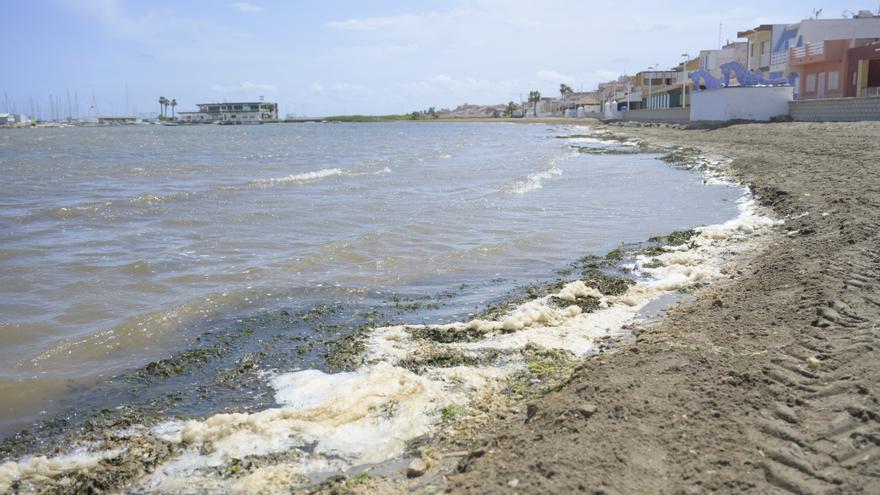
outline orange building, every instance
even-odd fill
[[[799,72],[799,94],[801,99],[865,96],[880,96],[880,43],[875,39],[870,40],[827,40],[790,49],[789,64]]]

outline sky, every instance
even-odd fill
[[[195,103],[250,100],[260,97],[279,103],[281,115],[386,114],[470,104],[491,104],[522,100],[533,89],[545,95],[557,94],[561,83],[586,91],[605,81],[653,66],[674,67],[685,54],[718,47],[718,42],[735,41],[737,32],[765,23],[795,23],[822,7],[822,18],[839,18],[845,11],[878,10],[877,0],[775,0],[704,1],[518,0],[373,0],[369,1],[297,0],[192,0],[0,0],[4,31],[0,55],[5,70],[0,87],[0,110],[28,113],[39,107],[46,117],[50,100],[60,101],[66,115],[68,95],[80,114],[122,115],[159,111],[158,96],[177,99],[177,111],[195,110]]]

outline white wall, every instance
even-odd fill
[[[779,87],[733,87],[695,92],[691,95],[691,121],[725,121],[737,119],[748,120],[767,121],[777,116],[789,114],[789,102],[793,100],[793,86],[781,86]]]
[[[814,43],[826,40],[861,38],[875,38],[880,37],[880,15],[872,18],[852,19],[810,19],[801,21],[798,35],[803,37],[803,43]],[[796,46],[797,40],[796,38],[791,45]]]

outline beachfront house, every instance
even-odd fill
[[[748,70],[757,70],[762,72],[765,76],[769,73],[771,62],[773,30],[775,29],[780,33],[785,29],[786,25],[782,24],[770,25],[772,24],[764,24],[745,31],[738,32],[737,36],[742,39],[746,39],[747,49],[746,63],[745,65]]]
[[[192,112],[179,112],[178,117],[181,121],[197,123],[230,123],[234,124],[247,123],[259,123],[267,121],[276,121],[278,117],[278,103],[259,101],[257,102],[239,102],[207,103],[197,104],[198,111]]]
[[[730,42],[719,49],[705,50],[701,50],[698,57],[699,61],[699,69],[705,70],[714,76],[720,78],[722,77],[721,65],[733,61],[739,62],[743,66],[747,66],[748,50],[748,42]]]
[[[833,19],[806,19],[794,24],[766,24],[738,33],[739,37],[745,39],[748,45],[747,68],[760,71],[767,79],[787,77],[793,72],[798,73],[798,96],[806,85],[801,71],[805,64],[804,55],[808,45],[812,46],[813,51],[824,49],[824,42],[836,40],[868,40],[880,37],[880,16],[874,14],[870,11],[863,10],[849,18]],[[791,58],[796,52],[798,56],[793,64]],[[806,63],[811,60],[807,56]],[[818,85],[813,95],[818,91]],[[836,93],[840,90],[832,90]]]
[[[634,79],[635,86],[639,88],[639,92],[642,97],[638,108],[649,109],[666,109],[680,106],[681,85],[683,75],[681,71],[669,70],[647,70],[637,73]]]
[[[807,43],[803,46],[790,49],[790,63],[801,75],[799,82],[799,94],[802,99],[813,99],[864,96],[880,96],[880,37],[872,39],[829,40],[813,43]]]
[[[594,114],[601,111],[601,101],[596,91],[590,92],[574,92],[566,94],[560,101],[560,114],[565,117],[572,118],[583,118],[589,114]]]
[[[600,96],[603,107],[606,111],[609,106],[614,107],[614,111],[626,111],[640,108],[642,98],[640,89],[634,84],[635,78],[632,76],[621,76],[616,80],[599,84],[598,93]]]

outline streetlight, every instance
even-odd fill
[[[653,66],[648,66],[649,74],[649,92],[648,105],[648,109],[653,109],[654,107],[652,96],[652,86],[653,76],[652,72],[656,69],[657,63]]]
[[[686,95],[687,73],[687,63],[690,57],[688,53],[683,53],[681,56],[683,57],[682,74],[683,74],[682,83],[682,100],[681,105],[683,109],[685,106]]]

